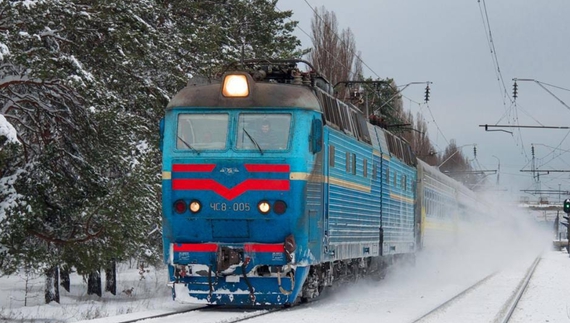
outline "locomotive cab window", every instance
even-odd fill
[[[178,116],[177,135],[177,141],[176,148],[182,150],[192,150],[196,151],[209,150],[221,150],[226,148],[228,128],[228,122],[229,118],[228,114],[181,114]]]
[[[291,123],[291,114],[271,114],[249,113],[243,113],[239,115],[238,122],[236,148],[239,150],[287,150],[288,148]]]

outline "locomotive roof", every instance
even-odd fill
[[[250,95],[244,98],[234,98],[222,96],[222,83],[203,85],[188,85],[174,96],[165,109],[170,110],[177,107],[194,108],[214,107],[235,108],[265,107],[277,109],[287,107],[293,107],[321,111],[321,108],[313,89],[309,86],[303,85],[296,85],[276,83],[256,82],[250,79]]]

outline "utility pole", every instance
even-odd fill
[[[499,185],[500,169],[500,160],[497,156],[493,155],[491,156],[495,158],[498,160],[498,166],[497,175],[496,184]]]

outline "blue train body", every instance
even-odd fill
[[[167,107],[161,134],[163,157],[163,229],[164,253],[175,298],[181,301],[212,304],[281,305],[311,299],[336,281],[366,273],[379,272],[396,257],[413,254],[423,244],[425,211],[416,195],[424,190],[417,172],[420,166],[406,143],[383,129],[368,123],[358,109],[335,99],[325,81],[315,72],[301,72],[294,62],[277,62],[273,73],[250,66],[246,72],[227,72],[221,83],[186,87],[173,98]],[[244,86],[233,92],[230,87],[234,77]],[[261,131],[266,124],[270,125],[271,134]]]

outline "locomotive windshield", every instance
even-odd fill
[[[226,148],[229,118],[229,114],[180,114],[178,118],[177,141],[177,149],[184,149],[200,151],[201,150],[220,150]]]
[[[248,113],[240,113],[238,123],[236,148],[240,150],[253,150],[258,149],[263,150],[287,150],[288,146],[291,121],[291,114],[270,114]]]

